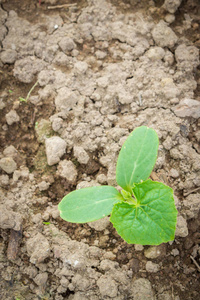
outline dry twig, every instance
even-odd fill
[[[76,6],[77,4],[78,3],[75,3],[71,4],[67,4],[52,6],[48,6],[48,9],[53,9],[63,8],[67,7],[65,8]]]
[[[200,272],[200,267],[196,260],[195,259],[191,254],[190,257],[191,258],[193,262],[196,266],[199,272]]]

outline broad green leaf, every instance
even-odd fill
[[[135,183],[139,183],[146,180],[150,175],[154,167],[157,158],[157,154],[159,142],[157,134],[153,129],[143,126],[135,129],[129,136],[123,145],[118,158],[116,172],[116,179],[118,184],[125,190],[131,192],[132,188]]]
[[[113,187],[109,186],[99,186],[97,187],[91,187],[73,191],[64,197],[58,206],[60,213],[61,218],[69,222],[76,223],[84,223],[94,221],[102,218],[110,214],[113,208],[113,204],[123,201],[121,194]]]
[[[131,205],[127,203],[118,203],[114,205],[110,220],[120,236],[128,243],[134,244],[151,245],[158,245],[165,242],[171,241],[174,239],[177,216],[177,211],[174,203],[173,190],[162,183],[154,182],[150,180],[134,185],[133,192],[137,201],[136,205]]]

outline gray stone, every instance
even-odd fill
[[[197,47],[193,46],[188,46],[184,44],[182,44],[178,46],[175,51],[175,60],[176,58],[178,68],[184,71],[191,71],[199,65],[199,50]]]
[[[93,228],[97,231],[104,231],[109,225],[110,224],[109,217],[105,217],[105,218],[92,222],[89,222],[88,225],[92,228]]]
[[[5,229],[12,229],[18,231],[20,230],[22,223],[22,219],[20,215],[19,214],[5,208],[5,205],[0,205],[0,228]]]
[[[76,182],[77,174],[78,174],[75,166],[71,161],[65,160],[61,160],[59,164],[57,170],[58,175],[59,175],[64,178],[66,178],[69,182],[74,184]]]
[[[6,172],[7,174],[11,174],[17,169],[17,165],[15,161],[14,161],[12,157],[5,157],[1,159],[0,162],[0,168]]]
[[[46,272],[38,274],[34,279],[33,279],[35,283],[39,286],[43,287],[44,288],[46,286],[48,278],[48,273]]]
[[[0,175],[0,186],[5,186],[9,184],[9,176],[7,175]]]
[[[80,62],[76,62],[74,65],[74,67],[75,73],[80,74],[85,74],[88,68],[88,64],[86,62],[78,61]]]
[[[90,158],[86,151],[85,151],[83,147],[78,146],[74,146],[74,155],[77,159],[80,164],[87,164]]]
[[[13,157],[13,158],[17,156],[18,152],[14,146],[13,145],[9,145],[11,146],[6,147],[3,152],[4,156]]]
[[[8,125],[12,125],[14,123],[19,122],[20,119],[16,111],[14,110],[12,110],[8,113],[7,113],[5,117],[6,117],[6,121]]]
[[[16,61],[17,57],[17,52],[15,50],[9,49],[7,50],[6,50],[2,52],[0,57],[2,62],[5,64],[12,64]]]
[[[183,0],[165,0],[164,4],[163,5],[163,6],[168,12],[173,14],[174,13],[176,12],[182,1]]]
[[[183,200],[183,204],[185,209],[184,209],[186,213],[187,218],[189,219],[193,218],[197,218],[200,208],[200,194],[198,193],[194,194],[189,194],[191,195],[187,196],[185,200]]]
[[[170,169],[169,175],[174,178],[178,178],[179,177],[179,173],[176,169],[172,168],[173,169]]]
[[[174,112],[176,115],[177,116],[182,118],[187,117],[192,117],[196,119],[200,118],[200,101],[195,100],[186,98],[186,99],[181,100],[179,104],[174,108],[172,108]]]
[[[77,103],[79,99],[79,93],[77,92],[72,91],[68,88],[67,87],[63,87],[58,90],[58,93],[55,99],[55,103],[57,111],[68,111],[72,109]]]
[[[174,22],[175,20],[175,15],[171,14],[167,14],[165,17],[165,21],[170,24]]]
[[[186,237],[188,235],[188,231],[187,222],[181,215],[178,215],[177,220],[177,224],[176,229],[175,236],[184,237]]]
[[[48,189],[50,185],[51,184],[45,181],[43,181],[39,183],[38,186],[40,191],[44,191]]]
[[[169,27],[168,27],[167,23],[161,20],[154,28],[152,32],[152,35],[154,40],[158,46],[163,47],[173,48],[178,40],[178,38],[171,28]]]
[[[30,257],[30,262],[34,264],[41,263],[47,258],[50,256],[50,246],[48,241],[45,236],[44,236],[40,233],[36,233],[38,234],[31,238],[26,242],[26,245],[28,254]]]
[[[60,159],[64,154],[66,151],[66,145],[67,145],[65,141],[61,138],[57,136],[53,136],[55,137],[48,138],[45,140],[46,152],[48,165],[51,165],[49,166],[56,164],[60,161]]]
[[[147,272],[154,273],[158,272],[160,268],[158,264],[151,262],[153,261],[148,261],[146,264],[146,268]]]
[[[6,105],[3,100],[4,99],[0,98],[0,110],[4,109]]]
[[[68,37],[64,37],[64,39],[63,37],[59,43],[59,45],[63,52],[68,52],[72,51],[75,47],[76,46],[73,40],[74,39],[72,39]]]
[[[139,244],[136,244],[134,245],[135,251],[143,251],[144,250],[144,246]]]
[[[13,72],[15,77],[20,81],[24,83],[31,83],[34,79],[36,74],[42,70],[46,65],[46,64],[44,61],[33,56],[30,56],[26,57],[16,61],[14,67]]]
[[[150,60],[155,61],[163,59],[165,55],[165,52],[163,48],[159,47],[154,47],[152,48],[147,51],[147,55]]]
[[[153,290],[150,282],[148,279],[140,278],[134,281],[131,288],[132,293],[131,295],[133,298],[133,300],[155,300]]]
[[[111,276],[106,275],[102,275],[97,281],[97,285],[99,288],[102,298],[106,297],[115,298],[117,296],[118,290],[117,283],[113,280]]]

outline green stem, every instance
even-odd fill
[[[38,81],[36,81],[36,82],[29,91],[25,100],[27,101],[25,102],[27,102],[30,96],[30,95],[34,89],[37,85],[38,83]]]

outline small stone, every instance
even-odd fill
[[[165,248],[165,246],[161,244],[162,245],[156,246],[151,246],[147,249],[145,249],[144,253],[145,257],[152,259],[154,259],[162,255],[164,255],[165,250],[164,246]]]
[[[97,50],[95,53],[95,54],[98,60],[99,59],[104,59],[107,55],[107,53],[103,51]]]
[[[177,42],[178,40],[178,38],[171,28],[167,25],[167,23],[162,20],[153,28],[152,35],[154,40],[158,46],[163,47],[173,48]]]
[[[59,164],[57,170],[57,174],[62,177],[67,179],[69,182],[74,184],[76,182],[77,174],[78,174],[75,166],[71,161],[65,160],[61,160]]]
[[[61,48],[64,53],[67,52],[68,52],[72,51],[75,47],[76,46],[73,40],[74,39],[72,39],[68,37],[64,37],[64,39],[63,37],[59,43],[60,48]]]
[[[107,182],[107,176],[104,174],[99,174],[96,178],[97,181],[101,184],[106,184]]]
[[[145,246],[138,244],[136,244],[134,245],[135,251],[143,251],[144,247]]]
[[[5,229],[12,229],[16,231],[19,231],[21,228],[22,223],[22,219],[20,215],[19,214],[5,208],[5,205],[0,205],[0,228]]]
[[[83,147],[78,146],[74,146],[74,155],[77,159],[80,164],[87,164],[90,158],[86,151],[85,151]]]
[[[170,24],[174,22],[175,20],[175,15],[171,14],[167,14],[165,17],[165,21]]]
[[[2,62],[4,63],[2,64],[12,64],[16,61],[17,57],[17,53],[16,51],[11,49],[8,49],[2,52],[0,57]]]
[[[158,264],[151,262],[153,261],[148,261],[146,264],[146,268],[147,272],[155,273],[159,271],[160,268]]]
[[[52,129],[56,132],[58,132],[62,127],[63,123],[63,119],[58,117],[56,119],[55,117],[52,121]]]
[[[140,278],[134,281],[131,288],[132,293],[134,296],[134,300],[155,300],[153,290],[150,281],[148,279]]]
[[[12,157],[5,157],[1,159],[0,162],[0,168],[6,172],[7,174],[11,174],[17,169],[17,165],[13,159]]]
[[[117,296],[118,290],[117,283],[113,280],[111,276],[106,275],[102,275],[97,281],[97,285],[99,288],[102,298],[106,297],[115,298]]]
[[[165,0],[164,5],[163,3],[163,8],[164,8],[170,13],[175,13],[180,5],[182,1],[183,0]]]
[[[41,263],[47,258],[49,257],[50,253],[50,246],[48,241],[45,236],[44,236],[40,233],[36,233],[38,234],[31,238],[26,242],[26,245],[28,254],[30,257],[30,262],[34,264]]]
[[[79,93],[74,91],[70,91],[72,90],[66,87],[63,87],[59,89],[58,92],[57,96],[55,98],[55,103],[57,111],[67,111],[67,112],[75,107],[79,99]]]
[[[13,157],[13,158],[17,156],[18,152],[14,146],[13,145],[9,145],[11,146],[6,147],[3,152],[4,156]]]
[[[200,194],[198,193],[194,194],[189,194],[191,195],[187,196],[185,200],[183,200],[183,204],[185,208],[186,215],[188,219],[195,218],[197,219],[200,208]]]
[[[34,279],[33,279],[35,283],[39,286],[42,286],[44,288],[46,286],[48,278],[48,273],[46,272],[38,274]]]
[[[187,222],[181,215],[178,215],[177,219],[177,223],[176,228],[175,236],[184,237],[186,237],[188,235],[188,231]]]
[[[65,141],[61,138],[57,136],[53,136],[55,137],[48,138],[45,140],[46,152],[48,165],[53,166],[51,165],[57,164],[60,160],[60,159],[64,154],[66,151],[66,145],[67,145]]]
[[[81,74],[85,74],[88,68],[88,64],[85,62],[80,61],[74,64],[74,69],[76,73]]]
[[[192,117],[196,119],[200,118],[200,101],[195,100],[186,98],[186,99],[181,100],[179,104],[174,108],[172,108],[174,112],[176,115],[177,116],[182,118],[187,117]]]
[[[187,70],[191,71],[196,68],[199,64],[199,50],[197,47],[193,46],[188,46],[184,44],[182,44],[178,46],[175,51],[175,56],[177,63],[178,68],[184,71],[188,71]]]
[[[150,49],[147,52],[147,54],[148,58],[152,60],[153,61],[155,61],[163,59],[164,55],[165,57],[165,52],[163,48],[159,47],[154,47]]]
[[[172,255],[174,256],[178,256],[179,254],[179,250],[177,249],[173,249],[171,252]]]
[[[99,220],[93,222],[89,222],[88,225],[92,228],[93,228],[97,231],[104,231],[109,225],[110,224],[109,217],[104,217],[106,218],[103,218]]]
[[[175,169],[172,168],[169,173],[170,176],[174,178],[178,178],[179,176],[179,172]]]
[[[5,186],[9,184],[9,176],[7,175],[1,175],[0,178],[0,186]]]
[[[16,111],[14,110],[12,110],[8,113],[7,113],[5,117],[6,117],[6,121],[8,125],[12,125],[14,123],[19,122],[20,119]]]
[[[39,183],[38,186],[40,191],[43,191],[48,190],[48,189],[50,185],[50,183],[45,182],[47,181],[43,181]]]
[[[0,98],[0,110],[3,110],[4,109],[6,105],[3,101],[4,100]]]

